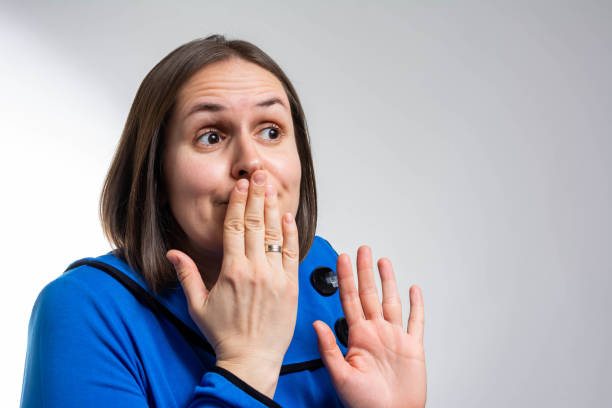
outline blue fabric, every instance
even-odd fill
[[[144,306],[117,280],[97,268],[84,265],[68,271],[47,285],[38,296],[31,315],[21,403],[21,407],[133,407],[262,407],[267,405],[253,396],[254,389],[241,387],[221,373],[212,370],[215,364],[215,356],[202,349],[192,348],[173,325]],[[284,357],[283,364],[299,363],[320,358],[312,322],[318,319],[324,321],[333,329],[336,321],[343,316],[338,291],[329,297],[322,296],[311,286],[310,273],[319,266],[326,266],[335,271],[338,254],[325,239],[316,235],[311,249],[299,267],[300,284],[297,321],[293,339]],[[280,406],[300,407],[342,407],[331,382],[327,368],[313,369],[280,375],[274,399]],[[174,288],[154,297],[200,336],[200,331],[190,317],[182,287]],[[112,265],[130,277],[151,293],[139,274],[129,268],[127,264],[110,253],[92,259]],[[346,354],[346,348],[338,341],[342,353]]]

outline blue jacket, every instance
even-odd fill
[[[73,264],[64,274],[47,285],[38,296],[31,315],[21,402],[21,407],[84,407],[99,406],[120,408],[161,407],[255,407],[272,406],[307,407],[342,407],[327,370],[322,364],[312,323],[319,318],[335,330],[341,351],[346,354],[347,329],[339,299],[335,270],[338,254],[325,239],[316,235],[311,249],[299,267],[299,296],[297,320],[293,338],[285,355],[274,398],[270,399],[227,371],[216,367],[214,353],[189,315],[185,296],[181,286],[154,296],[139,274],[111,252],[96,258],[85,258]]]

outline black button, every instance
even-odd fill
[[[336,275],[333,270],[327,267],[319,267],[312,272],[310,276],[310,280],[312,285],[321,295],[326,296],[330,296],[335,293],[338,288],[338,280]]]
[[[346,347],[348,347],[348,332],[349,330],[348,325],[346,319],[343,317],[337,320],[335,324],[335,332],[337,337],[342,344]]]

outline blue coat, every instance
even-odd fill
[[[227,371],[216,367],[214,353],[189,315],[184,293],[181,286],[154,296],[138,273],[111,252],[96,258],[85,258],[73,264],[64,274],[47,285],[38,296],[31,315],[21,403],[21,407],[84,407],[99,406],[119,408],[162,407],[251,407],[275,406],[304,407],[338,407],[342,405],[332,385],[328,371],[322,364],[312,323],[317,319],[325,322],[335,331],[341,351],[346,354],[347,329],[339,299],[335,271],[338,254],[325,239],[316,235],[311,249],[299,267],[299,296],[297,320],[293,338],[285,355],[274,398],[270,399]]]

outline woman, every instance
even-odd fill
[[[423,343],[423,303],[419,287],[411,286],[408,330],[402,330],[401,306],[390,261],[378,260],[383,292],[382,306],[376,291],[370,248],[361,246],[357,255],[359,290],[355,287],[349,255],[338,255],[326,240],[316,235],[316,190],[306,122],[297,94],[287,77],[269,56],[250,43],[215,35],[182,45],[159,62],[143,80],[134,101],[102,193],[101,214],[104,229],[115,250],[103,256],[77,261],[40,293],[31,316],[21,407],[91,406],[136,407],[276,406],[423,407],[426,399],[426,376]]]

